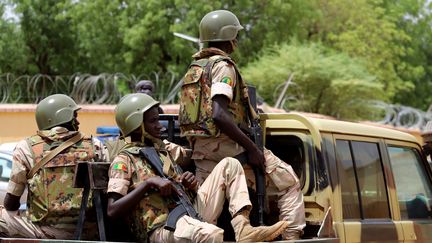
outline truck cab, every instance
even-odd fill
[[[340,242],[432,242],[432,216],[431,212],[432,186],[431,170],[421,146],[413,135],[395,130],[356,123],[308,117],[297,113],[287,113],[283,114],[260,114],[265,146],[293,167],[300,179],[304,198],[307,225],[303,239],[314,239],[333,238]]]

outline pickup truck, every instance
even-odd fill
[[[335,239],[339,242],[432,242],[432,213],[431,209],[432,189],[432,174],[422,147],[412,135],[399,131],[368,125],[334,120],[313,118],[294,113],[284,114],[261,114],[261,125],[263,129],[265,146],[282,159],[291,164],[301,180],[305,206],[307,224],[303,238],[308,239]]]
[[[302,239],[295,242],[432,242],[432,173],[421,145],[414,136],[400,131],[364,124],[316,118],[297,113],[289,113],[267,114],[260,114],[260,120],[263,131],[264,145],[280,158],[292,165],[300,179],[304,196],[306,219],[307,223]],[[181,144],[182,140],[179,136],[175,115],[162,115],[161,119],[165,120],[167,131],[166,138]],[[266,213],[266,223],[277,221],[278,211],[272,195],[268,195],[268,209]],[[232,240],[228,236],[225,240]],[[47,242],[51,240],[37,240]]]
[[[316,118],[297,113],[283,113],[267,114],[260,114],[260,121],[263,132],[264,145],[280,158],[290,164],[300,178],[304,199],[307,224],[301,242],[432,242],[432,173],[421,145],[413,135],[392,129],[358,123]],[[278,210],[272,195],[268,195],[268,209],[266,213],[266,223],[272,223],[277,220]],[[179,142],[177,126],[169,123],[175,132],[170,131],[171,137]],[[167,118],[162,119],[176,121],[175,117]]]

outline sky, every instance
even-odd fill
[[[18,22],[19,18],[18,17],[14,12],[13,10],[14,10],[13,6],[12,6],[9,4],[8,3],[5,7],[5,11],[2,17],[4,19],[10,19],[16,22]]]

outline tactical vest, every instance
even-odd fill
[[[221,61],[225,61],[233,65],[236,71],[236,84],[234,88],[233,99],[230,103],[228,108],[233,117],[234,121],[238,126],[246,129],[248,126],[247,111],[243,100],[247,99],[247,87],[241,77],[236,65],[228,56],[216,55],[206,59],[200,59],[195,61],[190,64],[188,72],[184,75],[183,84],[181,90],[181,95],[179,116],[179,120],[181,132],[181,136],[203,136],[207,137],[214,136],[218,136],[220,132],[216,126],[212,118],[212,110],[211,89],[212,81],[211,72],[214,64]]]
[[[84,138],[79,142],[57,155],[42,167],[32,178],[28,178],[28,190],[29,190],[27,202],[28,208],[28,214],[32,222],[37,222],[41,224],[76,224],[78,221],[81,203],[83,189],[77,188],[73,188],[73,180],[75,169],[76,161],[92,161],[95,156],[93,145],[90,138]],[[55,141],[49,144],[44,141],[40,136],[36,135],[26,139],[32,150],[35,165],[39,163],[46,154],[65,141]],[[91,209],[91,200],[89,199],[89,206]]]
[[[130,225],[137,238],[141,240],[147,238],[147,233],[165,224],[168,218],[169,210],[175,207],[175,202],[170,198],[165,198],[161,196],[159,192],[153,190],[147,192],[145,196],[136,207],[134,211],[129,218]],[[132,182],[131,189],[135,188],[145,180],[156,175],[153,171],[150,165],[145,162],[139,155],[139,150],[142,147],[130,147],[119,153],[128,156],[135,171],[132,174]],[[161,160],[164,161],[171,158],[167,155],[159,153]]]

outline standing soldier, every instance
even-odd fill
[[[62,94],[55,94],[43,99],[37,106],[35,115],[38,128],[37,134],[20,141],[14,150],[12,170],[5,200],[0,212],[0,229],[1,235],[9,237],[66,239],[73,239],[78,221],[82,196],[82,189],[72,188],[75,165],[79,161],[91,161],[106,160],[106,153],[99,141],[83,136],[78,130],[80,124],[77,119],[77,111],[81,108],[69,97]],[[24,217],[19,214],[20,198],[27,186],[28,190],[27,213]],[[95,222],[84,226],[84,232],[92,234],[97,231]],[[97,235],[88,235],[84,238],[97,239]]]
[[[278,206],[280,210],[280,219],[287,221],[291,224],[283,235],[284,239],[299,239],[305,226],[305,217],[303,199],[298,178],[295,174],[291,166],[281,160],[270,151],[265,148],[263,153],[243,131],[248,131],[250,125],[247,108],[251,110],[247,93],[247,87],[239,72],[235,63],[229,56],[237,46],[237,33],[243,28],[235,15],[227,10],[217,10],[206,14],[201,21],[199,28],[200,40],[208,46],[192,56],[194,60],[184,78],[181,95],[179,119],[182,136],[186,136],[190,142],[193,150],[192,157],[195,161],[197,178],[200,183],[211,173],[220,160],[228,156],[234,157],[244,152],[247,156],[249,165],[244,166],[249,184],[252,188],[255,180],[253,172],[250,166],[264,170],[267,178],[267,194],[278,194]]]
[[[110,167],[108,189],[108,205],[107,214],[114,219],[128,214],[132,229],[138,241],[144,241],[148,238],[150,242],[223,242],[223,230],[214,225],[222,210],[225,198],[229,199],[229,209],[233,218],[232,222],[237,242],[255,242],[275,239],[288,226],[286,221],[282,221],[270,226],[252,227],[249,223],[249,211],[251,207],[244,171],[238,160],[231,158],[223,159],[198,189],[195,177],[191,172],[182,172],[175,162],[177,154],[172,152],[179,151],[173,143],[166,147],[160,138],[162,126],[159,121],[158,107],[159,103],[149,96],[144,94],[131,94],[124,97],[116,108],[116,121],[123,135],[130,137],[131,142],[127,144],[125,149],[115,158]],[[180,197],[191,206],[187,214],[178,213],[175,198]],[[147,150],[154,151],[153,157],[145,157],[141,152]],[[196,210],[202,218],[196,217]],[[194,197],[196,202],[190,203]],[[179,191],[178,187],[186,189]],[[171,216],[176,220],[170,221]],[[165,228],[170,225],[170,230]]]

